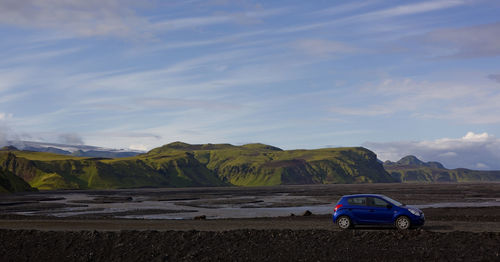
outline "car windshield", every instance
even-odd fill
[[[382,196],[383,199],[387,201],[396,206],[402,206],[403,204],[397,201],[386,196]]]

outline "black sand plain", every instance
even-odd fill
[[[61,203],[54,200],[73,194],[81,194],[81,191],[57,191],[0,196],[0,258],[4,261],[500,261],[500,203],[500,183],[443,183],[439,184],[372,184],[350,185],[315,185],[237,188],[231,187],[221,188],[143,189],[127,190],[87,191],[83,193],[93,196],[90,200]],[[286,206],[293,207],[333,204],[344,194],[375,193],[384,194],[410,205],[429,205],[446,202],[451,207],[423,208],[427,221],[423,228],[401,232],[390,227],[361,227],[345,231],[338,230],[328,214],[312,214],[305,217],[301,212],[286,216],[261,218],[184,219],[129,219],[117,218],[114,213],[122,215],[159,214],[166,210],[148,209],[79,214],[62,217],[53,217],[50,213],[73,206],[84,206],[93,203],[125,203],[142,199],[150,201],[189,201],[184,210],[196,210],[197,206],[209,207],[215,210],[221,205],[250,205],[276,195],[298,196]],[[267,207],[284,205],[262,201],[259,205]],[[21,215],[28,210],[31,215]]]

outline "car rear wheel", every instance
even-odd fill
[[[406,230],[410,228],[410,221],[408,217],[404,216],[401,216],[396,219],[395,224],[396,228],[400,230]]]
[[[340,229],[346,229],[350,228],[352,224],[350,218],[346,216],[342,216],[337,219],[337,225],[338,225]]]

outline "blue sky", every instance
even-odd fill
[[[375,151],[381,159],[395,160],[409,152],[427,160],[440,160],[453,167],[455,162],[476,152],[485,152],[484,161],[476,160],[466,165],[481,169],[500,168],[500,90],[500,2],[492,0],[378,1],[223,1],[165,1],[99,0],[77,1],[0,0],[0,130],[0,140],[25,140],[85,144],[116,148],[150,149],[177,140],[192,143],[240,143],[261,142],[288,149],[333,146],[365,146]]]

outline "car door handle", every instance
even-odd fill
[[[370,212],[374,212],[376,211],[372,209],[370,210],[368,211]]]

